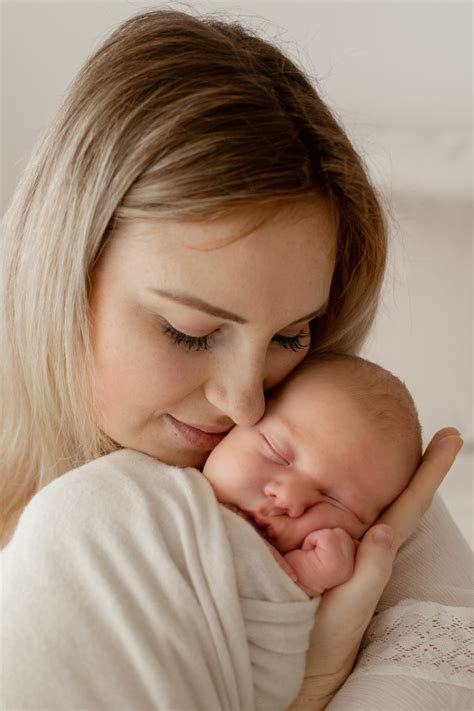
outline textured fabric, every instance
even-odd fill
[[[472,609],[461,607],[451,607],[434,603],[406,600],[378,615],[374,619],[366,636],[363,649],[354,674],[384,674],[399,675],[400,664],[408,668],[413,676],[435,682],[444,682],[463,687],[468,687],[474,683],[474,615]]]
[[[393,573],[362,642],[361,649],[353,672],[327,707],[328,711],[470,711],[474,708],[474,625],[473,556],[467,543],[460,533],[440,497],[436,496],[432,506],[420,523],[417,530],[400,550],[396,559]],[[297,701],[297,711],[313,711],[314,705],[304,689]]]
[[[407,668],[401,668],[399,676],[381,676],[377,675],[367,676],[352,675],[330,704],[326,707],[327,711],[471,711],[474,707],[474,696],[472,690],[443,683],[434,683],[407,674]],[[314,711],[314,705],[309,702],[308,710]]]
[[[2,552],[3,582],[2,668],[1,709],[149,710],[219,710],[285,709],[295,697],[303,677],[305,656],[318,600],[310,600],[277,565],[264,542],[248,523],[218,503],[208,482],[196,470],[168,467],[137,451],[120,450],[67,473],[37,494],[24,510],[12,539]]]

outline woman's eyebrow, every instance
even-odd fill
[[[295,325],[301,322],[309,321],[317,317],[322,315],[326,312],[329,302],[329,297],[318,309],[295,321],[287,325],[290,326]]]
[[[176,302],[204,312],[210,315],[244,324],[248,323],[248,321],[242,317],[223,309],[212,305],[196,297],[187,294],[183,292],[179,292],[153,288],[148,290],[158,295]]]
[[[240,324],[247,324],[248,320],[238,315],[219,307],[214,306],[203,300],[188,294],[184,292],[153,288],[150,287],[148,290],[158,295],[176,302],[217,317],[236,322]],[[300,318],[288,325],[291,326],[304,321],[308,321],[323,314],[326,310],[328,303],[328,299],[324,304],[316,310],[307,315]]]

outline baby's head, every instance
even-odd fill
[[[404,384],[382,367],[356,356],[335,355],[303,362],[269,397],[264,416],[252,427],[234,427],[222,442],[211,452],[203,471],[221,502],[234,505],[252,515],[284,551],[298,546],[310,530],[340,527],[358,539],[405,487],[419,464],[421,456],[421,431],[414,403]]]

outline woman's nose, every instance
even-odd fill
[[[252,426],[262,418],[265,408],[264,385],[264,375],[261,368],[240,366],[234,364],[233,368],[220,377],[211,378],[205,385],[205,394],[208,401],[239,426]]]

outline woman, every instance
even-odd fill
[[[370,328],[375,314],[386,260],[386,228],[377,197],[351,144],[302,72],[278,50],[239,26],[165,10],[141,13],[118,28],[83,68],[30,162],[4,219],[4,265],[1,320],[5,345],[2,401],[8,403],[8,415],[2,424],[3,546],[12,536],[19,516],[33,495],[62,474],[124,447],[179,466],[201,466],[212,447],[233,424],[255,423],[264,412],[264,392],[280,382],[308,352],[357,352]],[[436,434],[410,487],[386,513],[380,525],[369,530],[359,546],[355,574],[348,583],[325,594],[318,612],[305,683],[294,709],[331,708],[387,708],[402,696],[389,678],[351,675],[339,694],[335,694],[350,673],[363,636],[390,575],[395,551],[414,531],[462,443],[456,430],[448,428]],[[427,596],[419,580],[420,560],[434,555],[445,576],[451,549],[467,556],[439,502],[423,520],[421,531],[396,559],[400,564],[378,609],[383,610],[410,596],[459,607],[464,578],[458,567],[449,574],[453,589],[444,598],[431,580]],[[404,708],[431,708],[432,695],[424,680],[408,679]],[[463,686],[445,690],[457,709],[466,698]],[[440,682],[436,700],[444,693]],[[6,550],[14,550],[15,536]]]

